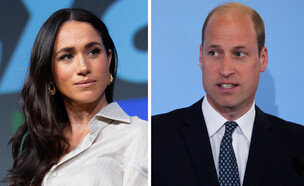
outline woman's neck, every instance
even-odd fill
[[[67,114],[69,119],[71,129],[72,128],[75,126],[82,125],[88,125],[89,121],[103,108],[108,104],[104,96],[99,99],[93,102],[89,103],[79,103],[72,101],[68,100],[64,100],[64,103]]]
[[[77,103],[73,101],[65,99],[64,98],[64,103],[67,114],[69,119],[69,124],[68,122],[63,132],[63,134],[66,138],[70,145],[68,149],[65,149],[64,155],[60,157],[59,161],[68,153],[71,151],[81,143],[85,137],[90,132],[89,121],[103,108],[108,104],[106,100],[107,99],[101,97],[101,98],[93,102],[89,103]]]

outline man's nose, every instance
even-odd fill
[[[219,71],[220,75],[226,78],[233,74],[234,72],[234,63],[232,58],[231,60],[231,57],[227,55],[224,55],[222,59],[220,69]]]

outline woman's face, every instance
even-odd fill
[[[63,96],[64,101],[73,104],[82,104],[96,102],[104,102],[101,104],[106,104],[105,90],[108,85],[109,79],[109,68],[112,55],[111,49],[108,56],[107,54],[100,35],[98,33],[89,23],[75,21],[71,21],[63,24],[59,30],[54,45],[52,57],[52,73],[56,86]]]

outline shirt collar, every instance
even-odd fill
[[[251,141],[251,139],[253,128],[255,116],[256,113],[255,108],[255,102],[253,102],[253,104],[247,113],[246,113],[235,121],[238,125],[240,128],[242,132],[249,142]]]
[[[122,109],[118,104],[117,102],[112,102],[105,107],[99,112],[97,113],[95,117],[97,117],[97,116],[113,120],[118,121],[120,121],[126,123],[131,123],[131,119],[129,115],[125,113]]]
[[[90,120],[89,124],[90,130],[90,134],[85,137],[81,143],[66,156],[54,167],[51,169],[54,169],[63,163],[89,148],[93,143],[98,136],[99,132],[104,128],[110,124],[119,124],[124,123],[128,124],[131,123],[131,117],[124,112],[121,108],[116,102],[112,102],[102,109]]]
[[[98,132],[103,128],[107,126],[107,125],[111,123],[113,124],[122,122],[123,123],[130,124],[131,122],[131,117],[123,111],[121,107],[119,106],[117,102],[113,102],[109,104],[97,113],[91,120],[89,124],[91,132],[90,131],[91,136],[96,137]]]
[[[227,120],[211,106],[207,99],[207,97],[206,96],[203,100],[202,105],[202,109],[209,137],[211,137],[217,132],[218,132]],[[237,121],[239,128],[240,126],[241,131],[250,143],[251,139],[252,133],[255,115],[255,103],[254,101],[249,111],[235,121],[236,123]]]

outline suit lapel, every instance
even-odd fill
[[[201,100],[190,107],[189,108],[184,118],[183,117],[184,126],[181,130],[190,157],[195,171],[197,175],[199,182],[203,185],[218,185],[216,170],[214,164],[211,147],[209,138],[202,111],[201,107],[203,98]]]
[[[264,174],[267,163],[271,157],[271,153],[274,145],[275,140],[275,136],[273,128],[271,123],[267,117],[265,113],[263,113],[256,105],[256,115],[255,119],[250,147],[245,174],[243,185],[260,185]]]

